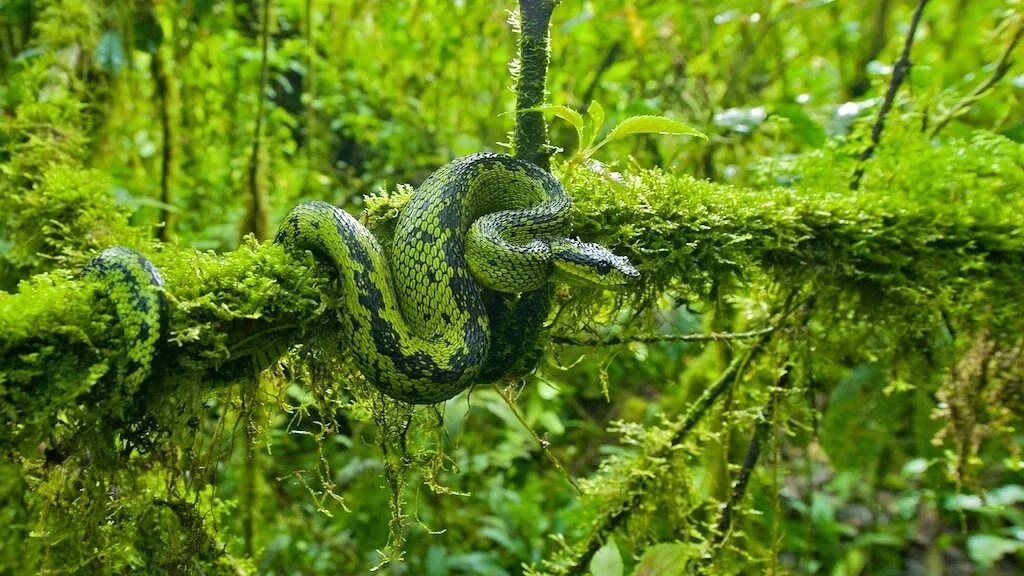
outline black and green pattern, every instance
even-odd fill
[[[357,365],[370,383],[392,398],[419,404],[445,401],[481,378],[493,379],[501,372],[486,364],[509,361],[491,348],[493,341],[514,342],[516,322],[502,312],[505,300],[499,293],[529,293],[522,300],[524,313],[540,315],[545,312],[543,286],[551,279],[615,285],[639,276],[626,259],[615,256],[600,246],[568,238],[571,202],[559,182],[541,169],[503,154],[477,154],[453,161],[430,176],[414,194],[399,215],[388,259],[377,239],[349,213],[324,202],[304,202],[289,212],[275,240],[292,250],[308,250],[335,266],[345,297],[337,316]],[[102,252],[87,268],[92,276],[100,278],[113,299],[124,330],[132,368],[125,376],[142,382],[157,351],[163,287],[156,270],[138,254],[119,247]],[[493,334],[488,311],[502,324],[500,334]]]

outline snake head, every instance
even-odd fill
[[[555,270],[554,279],[573,284],[587,284],[609,287],[625,285],[640,277],[640,272],[634,268],[626,257],[617,256],[601,245],[568,238],[561,238],[550,243]]]

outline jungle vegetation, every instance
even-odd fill
[[[670,0],[476,2],[433,0],[0,0],[0,574],[415,574],[420,575],[591,574],[598,576],[705,574],[1019,574],[1024,568],[1024,73],[1024,5],[1018,0]],[[338,333],[331,273],[312,259],[296,259],[268,240],[286,212],[300,200],[320,199],[345,208],[385,236],[410,189],[455,156],[509,149],[553,170],[573,196],[575,234],[631,258],[643,280],[620,292],[561,285],[525,376],[481,384],[440,406],[409,406],[380,395],[355,370]],[[159,365],[138,391],[121,385],[125,357],[115,314],[78,276],[95,253],[114,245],[134,247],[154,261],[166,279],[171,322]],[[708,136],[636,133],[596,145],[625,120],[640,132],[664,132],[681,122]]]

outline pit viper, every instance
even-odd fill
[[[537,166],[503,154],[479,153],[454,160],[429,176],[400,210],[388,254],[370,231],[345,211],[322,201],[303,202],[289,212],[274,239],[291,251],[307,251],[335,269],[343,292],[344,307],[336,315],[355,364],[370,384],[393,398],[415,404],[434,404],[449,399],[493,370],[486,369],[493,335],[487,303],[495,294],[536,293],[551,280],[612,286],[624,284],[640,276],[628,260],[598,245],[570,238],[571,201],[558,180]],[[123,334],[127,360],[121,376],[126,383],[136,388],[150,373],[166,322],[164,284],[157,269],[141,255],[124,247],[106,249],[88,263],[84,275],[100,283],[103,296],[112,300]],[[504,334],[505,341],[517,338]]]

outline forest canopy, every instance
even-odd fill
[[[709,574],[1017,574],[1024,566],[1024,63],[1024,5],[1018,0],[558,1],[485,2],[316,0],[0,0],[0,526],[0,574],[590,574],[597,576]],[[343,209],[373,233],[397,276],[395,237],[417,189],[453,159],[484,152],[508,154],[551,171],[572,199],[571,236],[628,259],[640,277],[616,288],[557,281],[508,297],[482,289],[492,330],[486,365],[473,386],[446,402],[413,405],[383,394],[359,365],[350,291],[322,255],[289,248],[284,239],[293,207],[315,199]],[[161,283],[151,294],[123,283],[100,286],[110,247],[129,248]],[[153,351],[134,347],[143,331]]]

